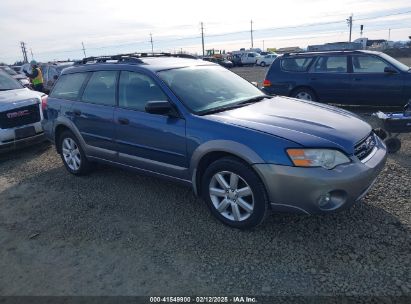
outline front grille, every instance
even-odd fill
[[[372,133],[358,143],[355,146],[354,154],[358,159],[362,160],[366,158],[372,152],[376,145],[376,141],[374,133]]]
[[[29,124],[34,123],[40,121],[40,113],[38,103],[33,105],[27,106],[13,109],[8,111],[0,112],[0,128],[5,129],[12,128]]]

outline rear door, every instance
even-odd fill
[[[111,160],[117,159],[114,144],[114,123],[113,116],[116,103],[116,91],[118,71],[97,71],[89,73],[87,84],[85,86],[80,100],[74,102],[71,109],[73,122],[79,131],[87,145],[87,154],[96,157]]]
[[[367,54],[362,54],[360,55],[352,55],[352,79],[353,83],[352,92],[352,98],[355,103],[362,105],[381,105],[394,106],[398,105],[402,106],[405,104],[404,91],[404,82],[403,75],[393,66],[378,56]],[[384,71],[387,66],[397,73],[388,73],[384,72]]]
[[[321,102],[339,103],[343,104],[350,103],[351,98],[351,94],[350,92],[352,79],[348,72],[348,55],[323,55],[317,57],[310,70],[309,74],[308,83],[311,88],[313,88],[318,97]]]
[[[114,113],[114,117],[116,128],[116,137],[117,149],[119,153],[119,159],[121,163],[142,169],[156,172],[183,179],[187,179],[188,165],[186,153],[185,120],[181,118],[170,117],[165,115],[150,114],[145,111],[145,106],[148,101],[159,101],[168,100],[168,98],[154,79],[147,75],[142,73],[127,71],[122,71],[119,80],[119,98],[118,107]]]

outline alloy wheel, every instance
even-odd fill
[[[76,143],[72,138],[65,138],[62,143],[62,152],[64,159],[64,160],[69,168],[74,171],[78,171],[81,165],[81,156],[79,148]]]
[[[244,221],[252,215],[254,208],[254,196],[251,188],[243,178],[237,174],[229,171],[222,171],[215,174],[212,178],[209,185],[209,194],[214,207],[222,216],[232,221]]]

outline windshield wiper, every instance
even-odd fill
[[[206,115],[220,112],[224,111],[238,108],[251,104],[258,102],[264,99],[271,98],[272,98],[272,96],[266,95],[261,95],[247,99],[241,101],[231,105],[220,107],[204,111],[198,114],[202,115]]]

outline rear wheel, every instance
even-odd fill
[[[71,173],[75,175],[84,175],[89,173],[91,167],[90,163],[87,159],[81,146],[78,140],[75,136],[71,131],[66,130],[60,135],[59,140],[59,151],[61,151],[61,157],[64,164],[67,170]]]
[[[291,95],[292,97],[303,100],[310,101],[316,101],[317,99],[314,92],[311,89],[307,88],[300,88],[293,91],[293,93]]]
[[[229,157],[218,160],[211,164],[207,169],[202,179],[202,192],[205,200],[213,215],[225,224],[235,228],[245,229],[254,227],[263,222],[268,212],[269,203],[264,186],[257,174],[248,166],[237,159]]]
[[[264,61],[259,64],[263,67],[267,66],[266,65],[266,63]]]

